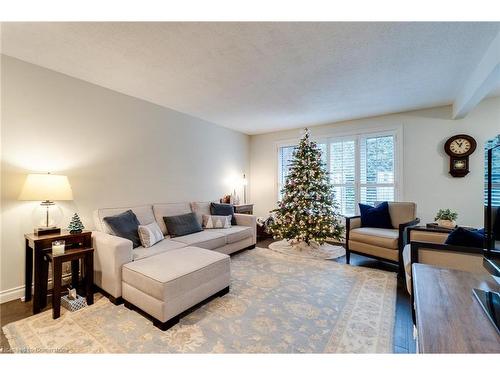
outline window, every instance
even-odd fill
[[[364,203],[372,205],[378,201],[394,201],[397,197],[397,176],[396,161],[397,153],[395,132],[379,134],[366,134],[347,137],[337,137],[319,140],[318,142],[323,152],[323,157],[330,174],[330,180],[333,185],[335,198],[343,215],[355,215],[358,211],[358,203]],[[278,167],[278,199],[281,198],[281,190],[285,183],[295,146],[288,145],[279,148]]]
[[[280,147],[279,146],[278,153],[278,200],[280,200],[282,195],[281,192],[285,184],[289,171],[290,167],[290,163],[293,158],[293,153],[295,149],[296,145],[289,145]],[[324,143],[319,143],[318,145],[322,152],[322,158],[324,163],[327,164],[327,145]]]
[[[334,187],[335,197],[342,213],[348,215],[352,215],[355,213],[356,203],[356,165],[355,157],[356,153],[356,144],[354,139],[344,139],[342,140],[333,140],[329,143],[330,153],[330,160],[329,164],[330,180]]]
[[[293,158],[293,152],[296,146],[284,146],[279,148],[278,159],[278,199],[281,199],[281,191],[285,184],[289,171],[290,167],[290,163]]]
[[[388,135],[386,136],[378,136],[364,137],[360,138],[360,202],[372,205],[378,201],[394,201],[395,189],[395,172],[394,163],[395,159],[394,146],[394,135]]]

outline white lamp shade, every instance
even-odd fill
[[[29,174],[25,182],[22,190],[19,196],[18,200],[43,201],[47,200],[51,201],[68,200],[73,200],[72,190],[67,177],[68,176],[48,174]]]

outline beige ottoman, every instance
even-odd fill
[[[158,328],[165,330],[179,322],[179,315],[188,309],[213,296],[221,296],[229,291],[230,279],[230,256],[218,252],[194,247],[186,247],[179,249],[173,250],[126,264],[122,269],[122,294],[126,306],[130,308],[136,307],[153,317],[153,322]]]

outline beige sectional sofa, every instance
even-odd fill
[[[164,329],[176,323],[180,313],[213,295],[219,295],[228,291],[230,279],[230,262],[228,254],[241,250],[256,247],[256,217],[252,215],[235,214],[237,224],[228,229],[210,229],[180,237],[170,238],[162,217],[194,212],[201,224],[202,214],[210,214],[210,202],[179,202],[128,207],[99,209],[94,212],[95,229],[92,234],[94,250],[94,278],[96,285],[106,292],[113,303],[120,303],[123,298],[127,306],[136,306],[153,317],[155,324]],[[103,218],[118,214],[131,209],[143,226],[156,220],[166,238],[149,248],[138,247],[134,249],[130,240],[115,236]]]

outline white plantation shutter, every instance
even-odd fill
[[[492,207],[493,206],[499,207],[500,205],[500,167],[495,169],[497,170],[495,171],[497,172],[493,171],[492,181],[491,198]]]
[[[360,202],[372,205],[379,201],[394,201],[395,191],[395,158],[394,135],[385,135],[383,136],[369,136],[360,138]]]
[[[342,214],[347,215],[354,215],[356,208],[356,193],[355,176],[356,164],[355,157],[356,145],[354,139],[343,139],[339,140],[333,140],[330,144],[329,157],[330,161],[329,165],[330,179],[334,187],[335,199],[339,205]]]
[[[319,142],[318,146],[321,150],[322,154],[322,161],[325,165],[327,169],[328,167],[328,144],[324,142],[320,143]]]
[[[360,135],[348,137],[325,139],[319,143],[322,153],[323,160],[330,174],[330,180],[334,187],[335,198],[340,208],[341,214],[349,216],[354,215],[359,212],[357,203],[364,203],[372,205],[378,201],[394,201],[397,195],[396,152],[396,141],[395,132],[375,135]],[[278,199],[281,199],[281,190],[284,186],[295,146],[284,146],[278,148]]]
[[[285,184],[289,171],[290,167],[290,163],[293,158],[293,152],[296,146],[284,146],[279,148],[278,153],[278,200],[281,199],[281,191]]]
[[[492,206],[496,206],[496,207],[500,206],[500,151],[497,147],[492,153],[492,173],[491,184],[492,182],[491,191],[491,202]],[[487,158],[484,162],[487,163]],[[487,168],[485,168],[487,175]],[[485,198],[487,198],[486,196],[485,194]],[[485,180],[486,182],[486,177]]]

